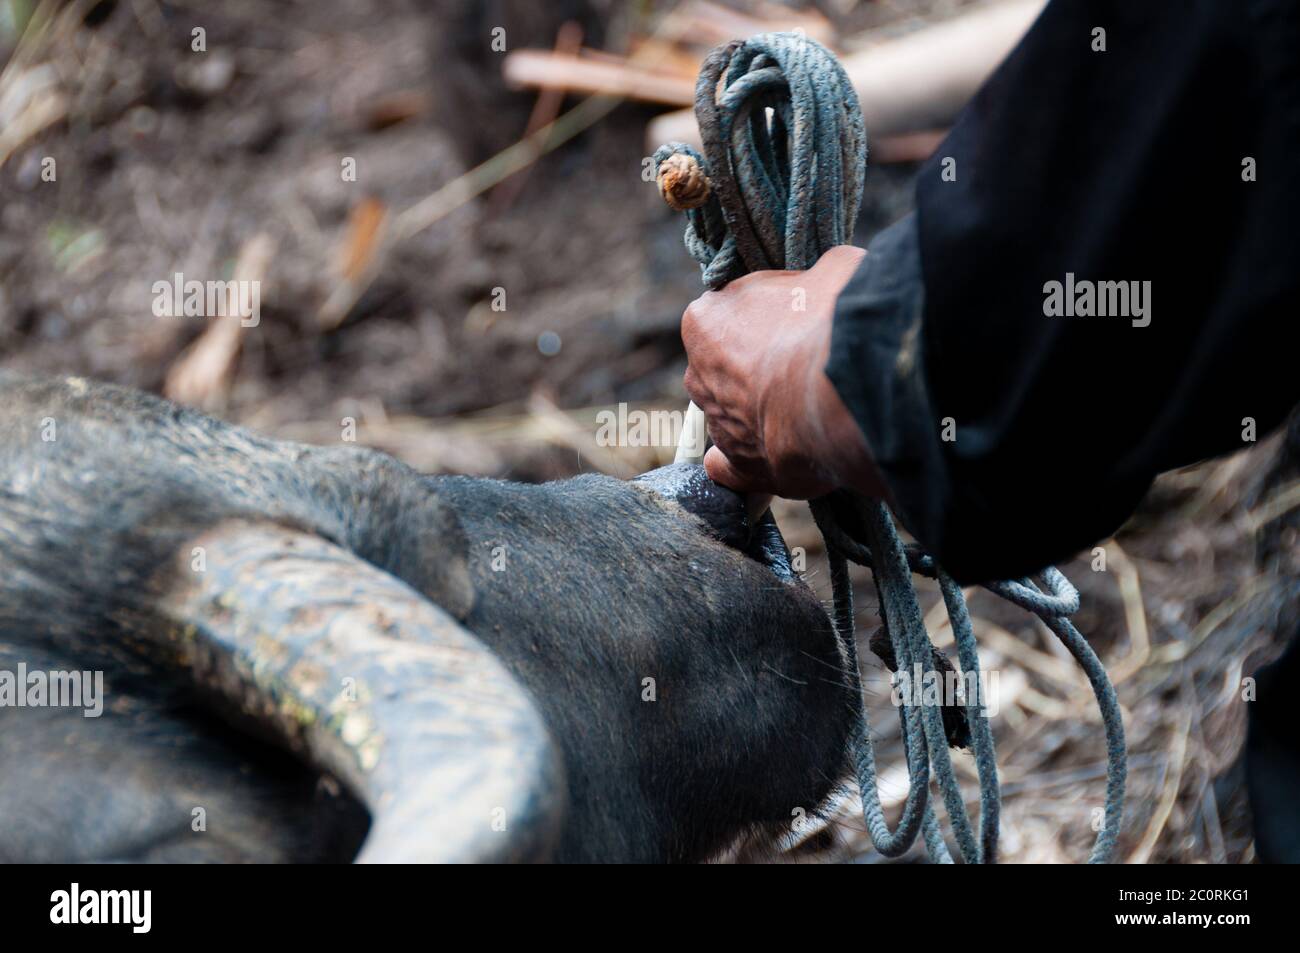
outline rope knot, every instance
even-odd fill
[[[675,153],[670,155],[658,166],[657,181],[661,195],[666,203],[677,212],[702,207],[710,196],[711,188],[708,179],[698,161],[687,153]]]

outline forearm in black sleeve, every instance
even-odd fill
[[[880,234],[838,302],[828,374],[861,426],[905,524],[960,581],[1023,576],[1107,537],[1133,511],[1156,473],[1245,446],[1278,424],[1300,396],[1295,363],[1300,186],[1294,173],[1300,146],[1300,5],[1279,2],[1152,4],[1054,2],[980,92],[917,178],[917,213]]]

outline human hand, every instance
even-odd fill
[[[843,486],[878,496],[886,492],[861,431],[823,371],[829,355],[832,321],[838,296],[866,253],[849,245],[830,249],[808,271],[763,271],[743,276],[716,292],[707,292],[688,307],[683,317],[682,334],[689,362],[684,386],[706,415],[712,444],[703,461],[712,480],[742,493],[769,494],[798,499],[816,497]]]

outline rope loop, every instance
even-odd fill
[[[1038,576],[1044,587],[1039,589],[1030,579],[986,583],[986,588],[1010,602],[1041,617],[1063,617],[1071,615],[1078,611],[1080,604],[1079,592],[1056,567],[1048,566]]]
[[[811,266],[828,248],[850,241],[861,201],[866,159],[866,134],[855,91],[835,56],[821,44],[795,33],[769,33],[715,48],[704,61],[696,86],[696,112],[703,143],[703,154],[680,142],[661,147],[654,155],[656,178],[672,156],[685,156],[701,170],[711,186],[704,205],[688,210],[686,247],[702,267],[705,285],[713,291],[750,271],[774,269],[801,270]]]

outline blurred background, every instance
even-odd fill
[[[645,162],[659,142],[695,135],[690,108],[699,60],[712,45],[772,29],[801,29],[840,52],[861,97],[869,134],[869,175],[857,243],[910,210],[912,178],[960,107],[1042,8],[1039,0],[883,0],[614,2],[610,0],[303,0],[0,2],[0,365],[9,370],[79,374],[148,389],[283,439],[336,443],[345,417],[357,421],[357,438],[425,470],[543,481],[595,470],[626,478],[672,459],[673,447],[601,446],[596,414],[610,408],[682,410],[684,361],[677,329],[684,306],[701,291],[698,269],[682,248],[683,220],[662,204]],[[1280,619],[1296,619],[1296,468],[1276,437],[1234,457],[1162,477],[1137,515],[1105,548],[1104,572],[1090,551],[1062,568],[1084,594],[1077,622],[1107,664],[1123,703],[1130,750],[1128,814],[1120,852],[1127,861],[1248,862],[1254,857],[1239,756],[1246,723],[1243,678],[1278,651]],[[1004,796],[1002,850],[1009,861],[1083,860],[1094,835],[1079,805],[1102,806],[1105,744],[1086,679],[1042,625],[980,590],[969,594],[985,667],[998,673],[995,730]],[[742,844],[730,859],[880,862],[864,834],[855,791],[846,788],[820,824],[784,845]],[[153,285],[178,273],[201,280],[236,278],[261,282],[260,323],[155,316]],[[866,576],[856,579],[867,681],[887,805],[900,806],[908,783],[886,674],[864,645],[879,618]],[[778,501],[777,514],[790,544],[808,551],[808,582],[829,600],[819,537],[804,505]],[[952,649],[936,594],[923,586],[932,637]],[[958,752],[958,771],[975,793],[973,760]]]

